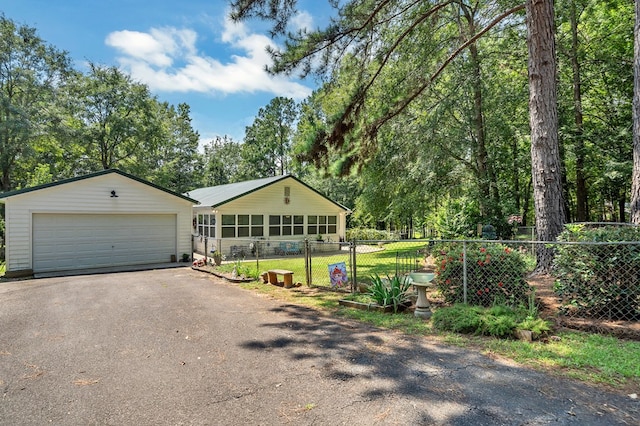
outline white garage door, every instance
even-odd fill
[[[143,214],[33,214],[33,272],[62,271],[80,269],[145,264],[169,262],[176,253],[176,216],[169,214],[165,215]]]

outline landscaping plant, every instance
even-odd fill
[[[553,274],[556,278],[554,290],[564,301],[564,312],[570,315],[618,320],[640,320],[640,312],[640,244],[627,242],[640,242],[640,228],[628,226],[609,226],[596,228],[579,224],[567,225],[557,241],[580,242],[584,244],[558,245],[554,263]],[[592,244],[594,243],[612,243],[610,244]]]
[[[386,280],[375,274],[371,276],[371,283],[368,294],[379,306],[393,306],[394,312],[397,312],[400,307],[401,306],[408,302],[410,296],[408,292],[411,286],[411,281],[408,277],[395,275],[392,277],[387,276]]]
[[[528,295],[531,290],[525,279],[527,268],[522,255],[508,247],[500,244],[467,244],[466,259],[463,250],[463,245],[459,243],[438,245],[435,251],[436,260],[436,285],[448,304],[464,303],[464,265],[466,261],[467,289],[467,304],[489,307],[498,304],[502,304],[515,307],[528,304]]]
[[[500,338],[511,337],[515,335],[516,330],[530,330],[535,339],[547,333],[550,329],[549,323],[542,319],[530,316],[530,310],[523,306],[516,308],[504,305],[496,305],[488,308],[461,304],[457,304],[451,307],[440,308],[434,312],[432,319],[434,328],[445,331],[451,331],[461,333],[491,336]]]

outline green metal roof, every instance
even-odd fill
[[[65,184],[108,174],[114,173],[128,178],[175,196],[194,203],[194,204],[198,204],[197,200],[176,192],[167,189],[137,177],[116,169],[107,169],[100,171],[80,176],[40,185],[2,193],[0,193],[0,202],[3,202],[2,199],[47,188],[53,187]]]
[[[291,175],[278,176],[217,186],[195,189],[184,194],[199,201],[200,205],[209,206],[213,208],[221,206],[234,200],[252,193],[282,180],[291,179],[301,184],[317,194],[345,211],[351,211],[348,208],[330,199],[305,183]]]

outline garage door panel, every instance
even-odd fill
[[[101,214],[33,214],[33,265],[36,272],[56,271],[167,262],[175,254],[176,236],[176,216],[168,214],[153,215],[123,214],[111,215]]]

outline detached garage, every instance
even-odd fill
[[[196,201],[117,170],[106,170],[97,173],[21,190],[0,194],[0,202],[5,204],[6,230],[6,276],[16,276],[43,273],[163,263],[177,260],[185,253],[191,253],[192,207]]]

